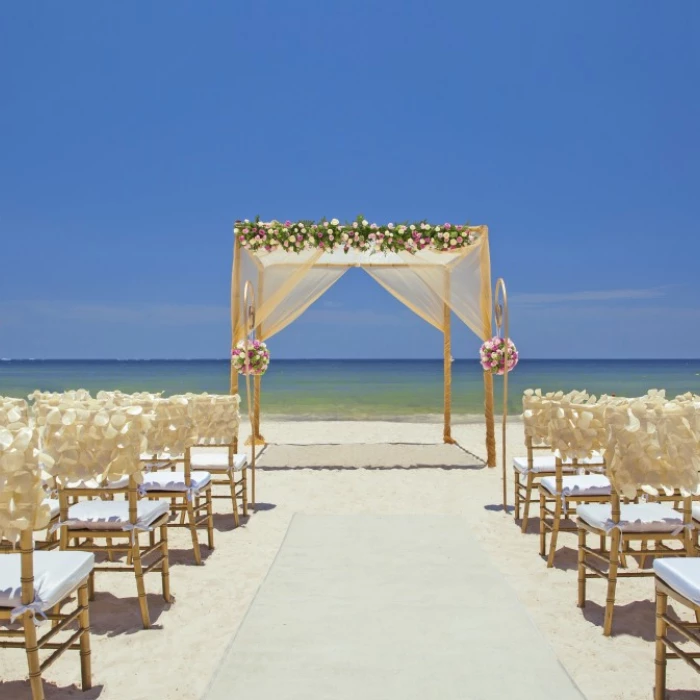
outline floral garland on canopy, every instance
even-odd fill
[[[340,247],[346,254],[352,249],[364,252],[399,252],[406,251],[413,254],[421,250],[453,251],[462,249],[475,243],[480,231],[465,224],[455,225],[449,223],[433,224],[422,222],[379,225],[369,222],[360,215],[350,224],[340,223],[338,219],[314,221],[260,222],[259,217],[252,221],[235,221],[234,234],[242,247],[251,251],[271,251],[281,249],[296,253],[309,249],[333,250]]]

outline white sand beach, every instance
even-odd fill
[[[442,445],[442,425],[370,422],[263,422],[262,431],[269,442],[258,461],[257,495],[261,506],[240,529],[233,530],[228,501],[216,500],[216,550],[210,554],[203,546],[204,567],[193,566],[188,531],[171,529],[171,584],[176,601],[166,609],[160,596],[158,575],[147,581],[153,629],[142,630],[132,574],[96,574],[97,598],[91,606],[93,677],[94,689],[83,694],[79,688],[78,653],[66,653],[44,673],[47,697],[53,700],[72,698],[112,700],[199,700],[206,689],[275,556],[294,514],[442,514],[462,516],[506,582],[510,585],[566,669],[589,700],[641,700],[652,696],[654,673],[654,635],[653,580],[623,579],[618,586],[614,636],[606,639],[602,633],[604,583],[589,582],[589,603],[583,611],[576,607],[575,535],[562,533],[556,567],[549,571],[538,555],[537,518],[531,519],[530,533],[523,536],[510,515],[502,513],[500,469],[485,468],[484,424],[456,424],[452,430],[459,446]],[[0,700],[24,700],[30,697],[24,652],[6,650],[0,657]],[[685,689],[668,695],[677,700],[699,697],[697,674],[678,661],[669,665],[668,687]],[[509,425],[509,458],[523,451],[523,425],[515,418]],[[509,502],[512,506],[512,479],[509,468]],[[508,658],[502,660],[507,673]]]

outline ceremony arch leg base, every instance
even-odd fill
[[[254,442],[255,446],[264,446],[267,444],[265,439],[262,435],[257,435]],[[245,444],[247,446],[251,446],[253,443],[253,436],[251,435],[246,439]]]

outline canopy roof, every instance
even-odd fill
[[[247,280],[252,283],[256,298],[256,336],[261,339],[269,338],[297,318],[350,268],[361,267],[389,292],[426,321],[443,332],[447,331],[450,310],[483,340],[491,336],[491,290],[488,230],[486,226],[472,227],[473,243],[454,250],[437,250],[429,247],[414,252],[367,251],[337,246],[332,249],[306,248],[297,252],[278,247],[272,250],[252,250],[236,242],[234,258],[234,282],[232,292],[232,310],[240,307],[243,286]],[[244,332],[242,314],[235,314],[233,344],[243,338]]]

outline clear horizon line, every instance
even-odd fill
[[[0,358],[0,362],[101,362],[148,362],[152,361],[169,362],[195,362],[199,361],[220,362],[228,361],[227,357],[200,357],[178,358],[159,357],[143,358],[86,357],[55,358],[19,357],[15,358]],[[687,357],[681,358],[655,357],[573,357],[569,358],[559,357],[521,357],[520,361],[617,361],[621,362],[630,361],[672,361],[676,362],[691,361],[700,361],[700,358]],[[407,358],[345,357],[325,357],[321,358],[278,358],[272,361],[273,365],[275,361],[294,362],[328,361],[403,362],[443,361],[443,357],[423,358]],[[470,357],[455,357],[453,361],[468,361],[479,362],[478,358]]]

